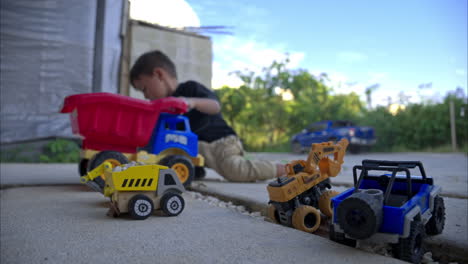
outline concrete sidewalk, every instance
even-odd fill
[[[185,193],[186,208],[178,217],[167,217],[156,214],[143,221],[132,220],[127,217],[113,218],[106,216],[108,200],[99,193],[89,191],[87,187],[78,185],[62,186],[52,186],[8,188],[0,191],[1,202],[0,215],[0,260],[1,264],[18,263],[306,263],[310,262],[327,263],[404,263],[398,260],[354,249],[331,242],[327,239],[266,222],[260,218],[244,215],[232,209],[219,207],[196,199],[194,193]]]
[[[258,218],[252,218],[226,208],[215,207],[195,199],[190,193],[184,194],[188,205],[182,215],[174,218],[152,217],[144,221],[134,221],[127,218],[113,219],[105,216],[107,209],[106,200],[100,194],[88,191],[84,186],[80,186],[76,164],[0,164],[1,238],[2,263],[27,263],[58,262],[87,263],[94,261],[99,263],[152,261],[174,263],[253,263],[308,262],[312,259],[332,263],[371,263],[377,262],[392,263],[398,260],[367,253],[362,250],[348,248],[329,241],[322,232],[322,237],[266,222]],[[434,177],[436,183],[444,188],[447,216],[445,228],[442,234],[426,240],[426,244],[436,257],[446,257],[442,262],[456,260],[462,263],[468,263],[468,230],[467,226],[468,200],[453,197],[468,197],[466,156],[462,154],[373,154],[372,159],[407,160],[423,160],[428,175]],[[264,212],[268,201],[266,187],[269,181],[253,183],[229,183],[209,168],[206,180],[193,182],[193,190],[244,206],[250,210]],[[332,179],[335,190],[342,191],[352,184],[351,170],[353,165],[359,164],[367,155],[346,155],[342,174]],[[249,158],[262,158],[285,163],[297,159],[305,159],[306,155],[258,153],[250,154]],[[22,186],[43,186],[20,188]]]

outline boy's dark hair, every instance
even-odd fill
[[[171,76],[177,79],[177,75],[175,66],[171,59],[159,50],[149,52],[145,53],[138,58],[135,63],[132,67],[130,71],[130,83],[133,85],[134,80],[138,79],[141,74],[151,75],[153,71],[156,67],[162,68],[168,72]]]

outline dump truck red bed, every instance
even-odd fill
[[[149,142],[154,128],[158,120],[160,113],[184,114],[187,110],[187,106],[184,101],[173,97],[165,98],[152,101],[147,101],[117,94],[103,93],[90,93],[69,96],[65,98],[61,113],[70,113],[72,127],[73,133],[83,137],[83,149],[104,150],[111,150],[129,153],[135,153],[138,147],[143,147]]]

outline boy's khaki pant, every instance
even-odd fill
[[[244,156],[244,151],[241,143],[237,136],[232,135],[214,141],[209,143],[207,142],[199,141],[199,153],[204,156],[206,167],[213,169],[229,181],[238,182],[252,182],[258,180],[264,180],[276,177],[276,164],[272,162],[264,160],[247,160]]]

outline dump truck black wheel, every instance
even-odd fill
[[[377,232],[381,224],[383,215],[382,210],[383,193],[379,190],[364,190],[367,191],[379,191],[379,199],[376,199],[366,192],[355,193],[340,203],[337,209],[337,216],[339,225],[347,235],[356,239],[365,239]]]
[[[152,200],[145,195],[141,194],[138,194],[131,198],[128,204],[128,211],[131,217],[136,220],[143,220],[147,218],[152,214],[154,206]]]
[[[278,212],[276,208],[273,204],[269,204],[268,207],[267,212],[269,219],[271,219],[274,223],[279,224],[280,222],[279,216]]]
[[[400,239],[398,244],[393,244],[393,253],[396,258],[413,263],[420,263],[424,254],[423,241],[425,234],[423,225],[418,221],[414,220],[411,224],[410,234],[408,238]]]
[[[195,179],[193,180],[200,180],[204,178],[205,178],[206,174],[206,172],[205,168],[200,166],[196,166],[195,169]]]
[[[331,200],[334,197],[339,194],[339,192],[332,190],[328,190],[324,192],[323,192],[319,199],[318,203],[320,211],[326,216],[328,217],[332,217],[333,213],[333,210]]]
[[[181,183],[186,187],[190,186],[191,183],[195,176],[195,169],[190,159],[182,155],[170,155],[161,160],[160,164],[168,167],[174,170],[176,173]]]
[[[95,155],[88,163],[88,172],[92,170],[100,165],[105,162],[109,162],[112,164],[112,168],[120,165],[129,163],[129,159],[120,152],[114,151],[102,151]],[[95,181],[101,189],[103,189],[105,185],[105,179],[104,175],[101,175],[101,176],[94,179],[94,183]]]
[[[292,223],[293,227],[299,230],[300,230],[311,233],[315,232],[319,227],[321,218],[320,217],[320,213],[318,210],[311,206],[302,205],[297,208],[293,213],[292,218]]]
[[[81,159],[78,165],[78,170],[80,177],[86,175],[88,171],[87,169],[88,167],[89,159]]]
[[[170,192],[164,195],[161,199],[161,207],[164,213],[168,216],[176,216],[180,214],[184,209],[185,203],[183,197],[178,194]]]
[[[432,216],[428,222],[425,227],[426,229],[426,233],[429,235],[436,235],[442,233],[445,223],[445,207],[443,198],[437,195],[434,199],[434,207],[432,212]]]
[[[336,233],[334,229],[334,225],[332,224],[330,224],[329,229],[329,237],[332,241],[351,247],[356,247],[357,241],[353,239],[346,238],[344,234],[342,233]]]

